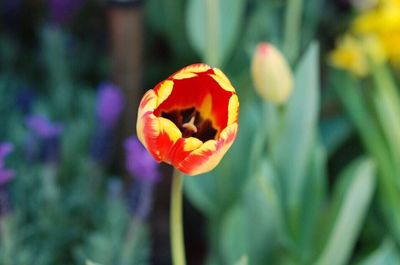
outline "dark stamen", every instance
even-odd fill
[[[177,110],[166,112],[162,112],[161,116],[170,120],[175,123],[182,133],[183,138],[195,137],[204,142],[211,139],[215,139],[217,134],[217,130],[212,126],[212,122],[208,119],[204,120],[196,109],[192,107],[193,108],[189,108],[181,110]]]

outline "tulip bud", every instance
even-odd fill
[[[256,91],[265,101],[269,101],[276,104],[281,104],[286,102],[291,93],[293,87],[293,83],[291,70],[286,60],[280,52],[279,50],[269,43],[260,43],[256,48],[252,61],[251,72],[253,81]]]

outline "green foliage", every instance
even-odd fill
[[[367,211],[375,189],[375,175],[374,164],[369,160],[363,160],[357,162],[348,169],[341,178],[346,181],[339,189],[336,194],[335,201],[332,203],[339,205],[339,209],[333,218],[335,221],[325,247],[315,264],[348,264],[349,259]]]
[[[239,132],[232,147],[215,170],[204,175],[184,179],[185,198],[203,215],[206,226],[204,263],[210,265],[306,264],[325,265],[357,264],[362,265],[400,264],[399,246],[400,242],[400,106],[399,77],[394,64],[371,65],[371,74],[363,79],[325,67],[327,49],[332,46],[332,32],[337,32],[337,22],[326,19],[345,14],[342,8],[332,8],[336,4],[320,0],[147,0],[144,6],[145,37],[146,46],[144,87],[150,87],[183,66],[200,61],[223,69],[236,89],[240,100]],[[97,41],[104,38],[104,28],[92,33],[90,24],[99,24],[99,6],[79,15],[77,29],[70,25],[55,25],[35,13],[9,31],[6,17],[0,19],[0,142],[9,141],[15,145],[15,151],[7,160],[6,166],[15,170],[17,176],[6,186],[13,206],[11,212],[0,217],[0,265],[36,264],[41,265],[66,264],[108,265],[150,264],[151,257],[158,257],[150,247],[152,239],[148,224],[128,211],[122,188],[116,194],[110,191],[110,182],[121,181],[91,156],[92,137],[97,132],[94,85],[105,79],[110,68],[109,56]],[[294,76],[294,90],[287,103],[278,106],[262,101],[253,91],[250,69],[254,48],[258,43],[266,41],[273,44],[287,57]],[[51,162],[27,156],[30,132],[26,125],[26,117],[30,114],[42,114],[63,125],[58,160]],[[25,87],[34,92],[35,101],[29,111],[23,110],[17,101]],[[89,1],[86,8],[96,6],[95,1]],[[96,20],[85,15],[95,11]],[[188,241],[185,248],[191,249],[193,242]],[[184,222],[199,222],[188,217]],[[186,238],[192,231],[186,229]]]
[[[188,2],[186,22],[189,39],[192,45],[201,56],[205,62],[218,67],[222,65],[233,48],[239,33],[244,10],[244,0],[210,0],[206,1],[198,0],[189,0]]]
[[[7,187],[11,204],[11,212],[0,217],[0,264],[10,265],[29,264],[47,265],[60,264],[84,264],[87,259],[106,264],[148,264],[149,257],[147,225],[137,220],[128,212],[124,198],[113,198],[107,189],[109,178],[106,169],[92,158],[90,151],[93,136],[96,130],[95,109],[95,94],[91,85],[77,78],[76,72],[72,70],[72,59],[66,55],[67,34],[59,28],[44,27],[41,37],[44,65],[42,70],[47,73],[45,77],[38,78],[41,89],[35,90],[31,88],[35,95],[30,113],[25,113],[17,101],[21,88],[34,81],[25,80],[12,70],[0,72],[0,142],[7,141],[14,143],[15,151],[7,161],[7,167],[14,169],[15,177]],[[29,152],[38,142],[28,142],[32,134],[26,124],[26,117],[31,114],[47,115],[52,121],[63,123],[63,131],[59,139],[60,143],[59,157],[49,161],[40,157],[30,157]],[[138,223],[133,230],[130,223]],[[10,64],[16,58],[10,58]]]

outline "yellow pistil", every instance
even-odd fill
[[[194,124],[195,119],[195,115],[193,115],[189,121],[189,122],[183,124],[182,127],[193,132],[193,133],[197,133],[197,128]]]

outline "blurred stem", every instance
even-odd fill
[[[182,222],[182,193],[183,173],[176,169],[174,169],[173,177],[172,181],[171,198],[170,226],[171,245],[172,257],[174,265],[186,265],[185,255],[184,238]]]
[[[13,216],[9,214],[5,214],[7,215],[0,216],[0,242],[2,253],[2,258],[0,261],[5,263],[1,263],[3,264],[13,264],[13,260],[15,259],[14,254],[12,250],[13,237],[12,232],[12,221]]]
[[[57,171],[56,167],[58,167],[54,164],[50,163],[50,164],[45,165],[42,176],[43,186],[45,193],[46,198],[49,204],[55,204],[57,199],[58,199],[59,190],[58,188],[56,179],[57,175]]]
[[[206,63],[207,63],[213,66],[219,67],[218,58],[218,47],[219,25],[218,20],[219,4],[219,0],[206,0],[206,7],[208,16],[207,25],[207,47],[205,57]]]
[[[299,52],[300,44],[300,40],[301,24],[303,8],[303,0],[288,0],[288,6],[286,11],[285,22],[284,41],[283,45],[283,49],[290,63],[293,64],[297,57]]]
[[[121,265],[130,264],[131,260],[132,253],[131,252],[135,247],[136,241],[138,237],[139,236],[137,236],[140,230],[141,222],[139,219],[132,216],[130,222],[128,231],[122,250]]]
[[[221,222],[222,218],[221,214],[216,214],[218,215],[211,215],[209,219],[209,228],[208,226],[209,234],[209,254],[208,258],[209,260],[207,264],[223,264],[223,260],[220,254],[219,246],[219,242],[221,227]]]

